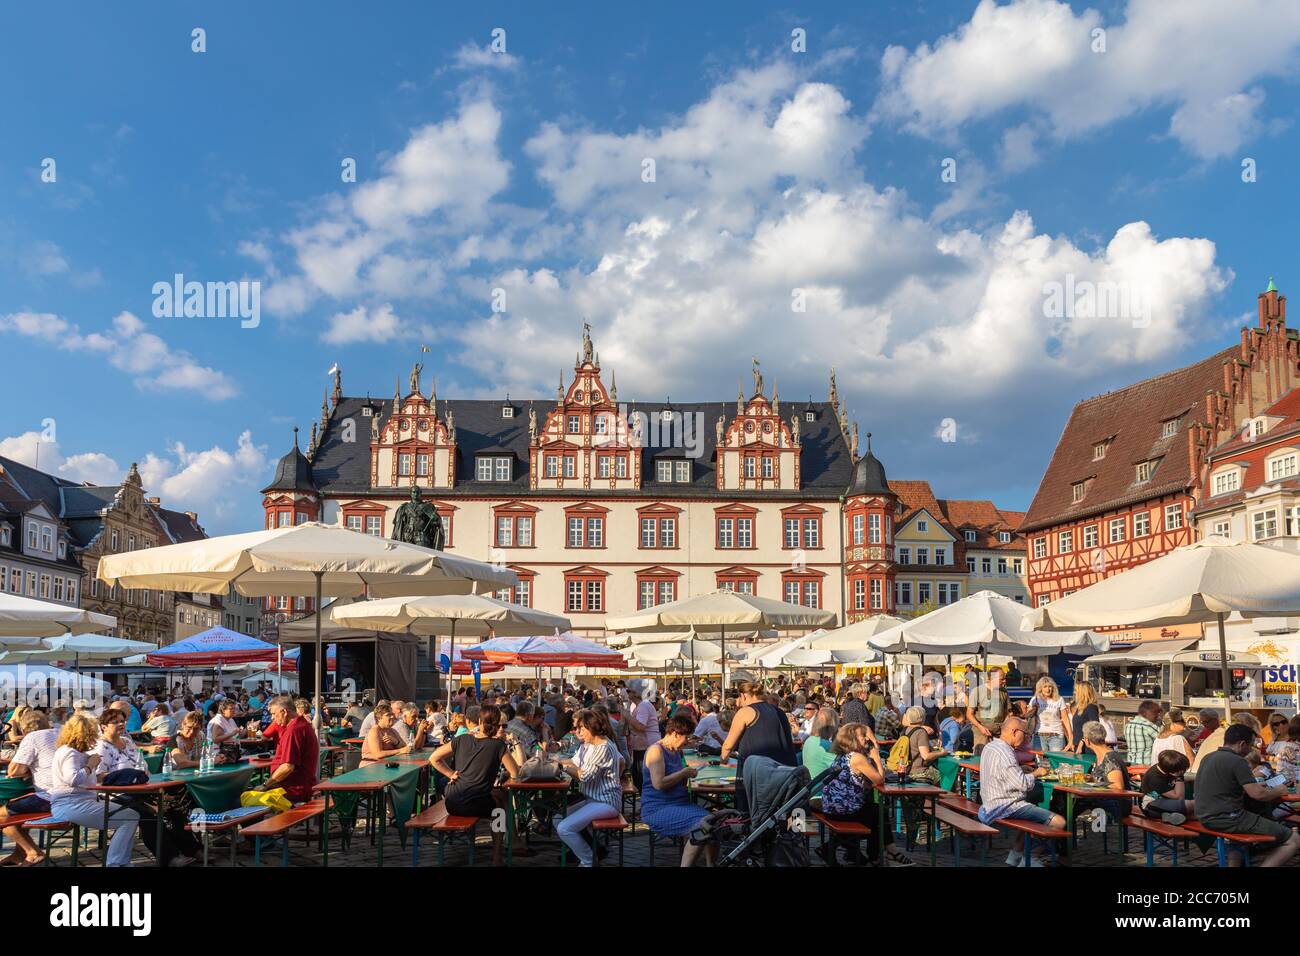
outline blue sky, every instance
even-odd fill
[[[828,366],[837,365],[841,393],[893,477],[930,479],[938,494],[1026,507],[1074,401],[1196,359],[1232,341],[1271,274],[1285,294],[1291,285],[1297,54],[1300,12],[1262,2],[967,3],[775,4],[435,4],[398,0],[383,4],[143,3],[112,11],[100,4],[14,7],[0,36],[0,239],[0,452],[31,461],[45,420],[55,420],[55,441],[41,444],[41,466],[82,480],[113,481],[138,460],[150,491],[199,514],[211,532],[256,526],[261,488],[296,423],[309,428],[336,361],[348,392],[386,396],[419,356],[444,397],[549,396],[577,348],[584,317],[625,398],[728,399],[756,353],[785,398],[825,397]],[[189,280],[261,282],[261,321],[154,317],[152,286],[180,272]],[[1121,316],[1044,316],[1044,284],[1066,278],[1137,289],[1152,304],[1148,323]],[[356,159],[357,182],[341,182],[340,162]],[[491,312],[492,289],[506,290],[506,312]],[[206,30],[206,53],[191,51],[193,28]],[[806,52],[791,51],[793,29],[806,30]],[[489,49],[496,28],[505,30],[505,54]],[[57,180],[41,181],[44,159],[55,159]],[[655,182],[642,182],[644,160],[655,160]]]

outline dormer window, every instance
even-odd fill
[[[805,412],[805,421],[809,423],[815,422],[816,417],[816,413],[810,410]]]
[[[362,417],[373,417],[373,410],[371,406],[367,405],[362,407],[362,412],[361,410]]]
[[[1104,459],[1107,450],[1108,442],[1099,442],[1094,445],[1093,452],[1093,460],[1096,461]]]
[[[502,419],[513,419],[515,410],[511,405],[503,405],[501,411]]]
[[[66,542],[61,541],[58,546],[58,556],[61,560],[66,558],[67,548]],[[8,544],[7,539],[8,535],[6,530],[4,537],[6,539],[4,543]]]
[[[1167,439],[1173,437],[1177,432],[1179,421],[1178,419],[1173,419],[1162,422],[1162,426],[1161,439]]]
[[[1072,503],[1078,503],[1083,500],[1086,490],[1086,481],[1080,481],[1072,484]]]
[[[1253,439],[1262,435],[1267,431],[1268,424],[1266,418],[1260,417],[1250,421],[1248,428],[1248,436]]]
[[[661,459],[656,462],[656,480],[663,483],[689,483],[691,479],[691,464],[689,460],[683,459]]]
[[[476,479],[480,481],[486,481],[507,482],[512,480],[512,460],[511,456],[481,455],[476,458]]]
[[[671,409],[664,409],[661,413],[661,421],[668,422],[673,421],[674,413]]]
[[[0,528],[0,546],[8,547],[11,543],[11,531],[9,527]]]
[[[1151,479],[1161,459],[1155,459],[1138,463],[1136,467],[1136,480],[1140,483],[1148,481]]]
[[[1011,533],[1006,531],[1002,531],[998,533],[998,539],[1000,543],[1009,543],[1012,537]]]
[[[965,541],[974,543],[977,539],[977,535],[976,531],[967,528],[964,532]]]

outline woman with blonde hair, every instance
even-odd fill
[[[53,783],[50,790],[52,818],[76,824],[95,830],[105,828],[105,816],[98,792],[90,789],[97,784],[97,773],[101,758],[94,750],[99,742],[100,732],[98,721],[86,715],[77,714],[69,718],[57,738],[53,770]],[[105,864],[110,867],[130,865],[132,843],[140,818],[136,811],[126,808],[116,808],[107,817],[108,828],[114,832],[109,844]]]
[[[1081,752],[1085,746],[1082,730],[1084,724],[1095,721],[1100,722],[1100,714],[1098,706],[1098,697],[1094,685],[1088,681],[1076,681],[1074,687],[1071,728],[1072,732],[1072,744],[1070,748],[1073,752]]]
[[[1052,752],[1064,752],[1073,749],[1074,737],[1069,705],[1061,696],[1056,682],[1049,676],[1044,675],[1036,682],[1034,696],[1026,713],[1027,717],[1037,717],[1037,736],[1042,750]]]

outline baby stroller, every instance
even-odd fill
[[[767,757],[755,756],[745,760],[743,781],[750,810],[748,822],[733,812],[732,820],[721,821],[721,827],[739,827],[746,832],[740,842],[718,861],[718,866],[743,865],[747,866],[798,867],[810,865],[804,826],[811,808],[811,798],[831,772],[830,768],[812,779],[806,767],[782,765]],[[690,837],[695,843],[699,830]],[[709,825],[706,819],[701,830]]]

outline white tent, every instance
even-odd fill
[[[1016,601],[986,589],[877,634],[868,641],[870,645],[886,653],[895,654],[909,652],[928,655],[999,654],[1014,656],[1047,656],[1064,652],[1090,654],[1109,649],[1109,639],[1085,630],[1065,633],[1046,633],[1030,630],[1024,623],[1026,607]]]
[[[113,659],[129,657],[156,649],[157,644],[114,637],[110,635],[89,634],[76,636],[69,635],[43,639],[42,646],[10,652],[5,659],[12,663],[32,663],[56,661],[73,661],[78,665],[97,663],[107,663]]]
[[[72,707],[77,699],[84,698],[94,703],[106,699],[113,691],[108,683],[93,677],[65,670],[46,664],[23,664],[1,663],[0,668],[0,701],[6,706],[15,706],[20,703],[28,702],[44,707]]]

